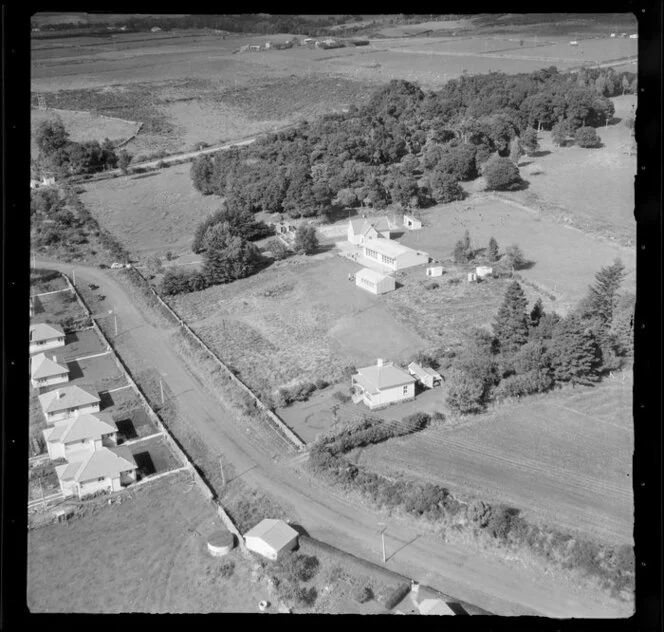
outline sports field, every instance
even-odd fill
[[[631,542],[633,523],[632,461],[633,433],[631,406],[632,373],[624,372],[594,388],[579,388],[528,399],[519,404],[506,405],[457,427],[436,426],[410,437],[394,440],[355,452],[357,462],[391,475],[404,474],[440,483],[465,496],[475,496],[493,502],[503,502],[520,509],[526,517],[617,543]]]

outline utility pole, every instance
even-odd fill
[[[116,338],[118,334],[117,320],[117,316],[115,312],[113,312],[114,316],[115,334]]]
[[[73,284],[75,287],[76,283],[75,274],[75,270],[76,269],[72,268],[72,272]]]
[[[46,506],[45,503],[43,488],[42,483],[41,477],[39,480],[41,498],[42,500],[42,510],[44,510]]]
[[[382,547],[383,563],[386,563],[386,555],[385,546],[384,533],[384,529],[381,533]]]
[[[164,397],[163,384],[161,377],[160,378],[159,382],[160,384],[161,402],[162,406],[164,405],[164,401],[165,401]]]
[[[220,455],[219,459],[220,473],[221,473],[222,481],[222,487],[224,487],[224,489],[226,484],[224,472],[223,467],[222,458]]]

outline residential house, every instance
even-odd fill
[[[404,214],[403,219],[403,225],[408,229],[413,230],[422,229],[422,221],[410,215]]]
[[[374,294],[378,295],[395,290],[396,284],[394,277],[372,270],[368,268],[364,268],[355,274],[355,281],[357,286]]]
[[[117,447],[117,427],[110,414],[105,413],[83,414],[68,420],[56,423],[53,427],[43,430],[43,434],[47,447],[49,456],[52,460],[63,458],[69,461],[78,459],[104,447],[108,448]]]
[[[119,491],[124,487],[136,481],[137,465],[129,449],[122,447],[110,449],[103,447],[93,452],[81,454],[79,458],[55,468],[63,495],[67,497],[75,495],[79,498],[102,491],[112,492]]]
[[[97,413],[100,409],[100,398],[93,386],[70,385],[72,386],[60,387],[39,396],[39,400],[47,422],[52,423],[68,419],[74,416],[90,413]]]
[[[443,275],[444,270],[442,265],[437,265],[435,266],[430,266],[426,268],[426,276],[433,277],[438,277]]]
[[[433,388],[442,384],[443,379],[441,375],[430,367],[424,367],[415,362],[411,362],[408,366],[408,370],[411,375],[416,378],[417,381],[428,388]]]
[[[45,323],[30,325],[29,334],[29,353],[32,354],[65,346],[65,333],[59,326]]]
[[[368,218],[361,218],[349,220],[348,231],[348,241],[354,244],[361,245],[367,241],[382,238],[391,239],[392,233],[396,232],[399,228],[396,222],[392,221],[386,216]]]
[[[297,547],[298,541],[298,533],[284,521],[275,519],[264,519],[243,536],[247,549],[259,554],[268,559],[275,561],[284,553],[292,550]]]
[[[34,189],[42,187],[49,186],[55,184],[55,177],[51,175],[52,176],[43,176],[39,179],[35,178],[31,178],[30,183],[30,188]]]
[[[454,616],[455,612],[448,606],[446,602],[441,599],[425,599],[418,603],[419,610],[421,615],[450,615]]]
[[[390,270],[396,271],[419,265],[426,265],[429,261],[429,255],[424,252],[417,251],[393,241],[385,239],[374,239],[361,245],[364,257],[373,261]]]
[[[31,375],[31,381],[34,388],[42,388],[59,384],[65,383],[69,381],[69,368],[64,364],[58,364],[54,354],[50,358],[43,353],[32,356],[30,369]]]
[[[415,378],[406,371],[390,362],[385,362],[378,358],[376,365],[358,369],[358,373],[352,376],[352,387],[355,393],[353,400],[356,404],[362,401],[372,410],[393,404],[412,400],[415,396]]]

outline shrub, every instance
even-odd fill
[[[412,433],[424,429],[430,422],[431,418],[427,413],[421,412],[416,412],[405,417],[401,420],[402,428],[402,433],[407,434]]]
[[[329,384],[330,383],[325,380],[320,378],[316,380],[315,385],[317,389],[322,390],[326,388]]]
[[[440,285],[436,282],[431,282],[433,283],[426,284],[425,287],[426,290],[432,290],[439,289]]]
[[[481,379],[469,375],[464,372],[455,369],[451,373],[447,386],[448,392],[446,399],[446,404],[452,409],[463,414],[474,413],[480,412],[483,408],[483,399],[485,392],[485,383]]]
[[[342,403],[347,403],[351,401],[351,396],[341,391],[336,391],[333,395],[333,397]]]
[[[172,251],[171,252],[170,250],[165,253],[165,258],[170,262],[174,257]]]
[[[520,510],[515,508],[510,507],[503,505],[498,505],[490,509],[486,528],[489,534],[494,538],[503,541],[507,540],[511,531],[521,527],[523,520],[520,516]]]
[[[411,589],[411,585],[407,583],[403,583],[398,586],[386,599],[384,605],[386,609],[391,610],[395,607],[410,593]]]
[[[282,260],[286,258],[289,254],[289,250],[281,240],[277,238],[274,238],[267,243],[265,247],[271,253],[275,260]]]
[[[227,579],[231,577],[234,573],[235,567],[235,563],[231,560],[227,560],[222,562],[218,570],[220,577]]]
[[[372,588],[366,584],[359,587],[356,591],[354,596],[355,600],[359,603],[365,603],[374,599],[374,594]]]
[[[297,553],[292,553],[281,560],[278,565],[278,570],[284,577],[293,582],[300,581],[304,582],[309,581],[317,574],[320,566],[320,562],[316,556]]]
[[[485,164],[483,171],[483,177],[485,178],[488,190],[514,190],[521,187],[522,181],[518,169],[509,158],[495,157]]]
[[[595,129],[588,126],[577,128],[574,137],[575,142],[579,147],[586,148],[598,148],[602,146],[601,140]]]
[[[350,378],[357,373],[357,368],[353,365],[346,365],[342,370],[344,377],[349,378]]]

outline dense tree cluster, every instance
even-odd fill
[[[395,80],[375,91],[365,105],[303,122],[296,128],[266,136],[250,146],[199,157],[190,168],[193,184],[201,193],[223,196],[228,207],[254,212],[285,213],[294,218],[326,215],[335,206],[385,208],[391,204],[404,209],[450,202],[464,197],[459,182],[472,180],[482,173],[491,189],[514,189],[522,185],[516,164],[524,151],[532,153],[538,148],[536,128],[553,129],[563,140],[573,137],[579,128],[603,126],[613,116],[614,108],[608,97],[590,85],[580,85],[576,75],[559,73],[554,67],[529,74],[509,75],[498,73],[462,77],[448,82],[439,92],[425,91],[409,81]],[[615,75],[621,87],[624,75]]]
[[[79,143],[70,140],[69,135],[59,117],[55,117],[41,122],[35,133],[35,141],[40,151],[42,161],[47,168],[62,175],[77,175],[97,172],[118,166],[119,157],[112,142],[106,138],[102,144],[95,140]]]
[[[492,332],[480,329],[472,330],[461,351],[453,359],[447,381],[448,393],[446,403],[460,413],[472,413],[483,409],[488,401],[510,397],[519,397],[548,390],[556,384],[566,383],[592,385],[600,379],[602,373],[622,365],[622,358],[633,353],[633,325],[635,298],[633,294],[620,295],[619,290],[625,274],[623,264],[617,259],[612,265],[601,269],[587,295],[576,309],[563,318],[554,312],[546,313],[539,299],[528,312],[526,298],[518,282],[510,283],[495,319]]]

